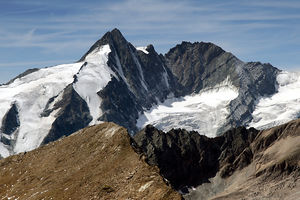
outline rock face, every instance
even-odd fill
[[[92,46],[88,52],[76,63],[72,64],[55,66],[49,68],[29,70],[4,85],[0,86],[1,101],[0,112],[1,132],[0,155],[3,157],[23,151],[27,151],[72,133],[84,127],[106,121],[114,122],[128,129],[131,134],[138,132],[137,121],[143,112],[152,108],[160,102],[164,102],[170,95],[180,98],[213,88],[226,80],[238,89],[238,96],[227,105],[224,109],[229,112],[226,119],[217,128],[217,134],[221,134],[231,128],[248,124],[252,118],[252,113],[259,98],[266,95],[270,95],[276,92],[276,77],[279,71],[269,64],[253,63],[244,63],[231,54],[211,43],[198,42],[194,43],[185,42],[173,48],[164,56],[157,53],[152,45],[148,45],[143,51],[136,48],[124,38],[119,30],[115,29],[106,34]],[[21,110],[18,114],[19,122],[14,117],[8,124],[5,115],[17,116],[11,105],[15,105]]]
[[[286,197],[293,199],[299,196],[299,192],[295,195],[294,193],[300,190],[300,120],[296,120],[289,123],[263,131],[259,131],[253,128],[247,129],[242,127],[229,130],[221,136],[214,138],[209,138],[200,135],[195,132],[189,132],[180,129],[172,130],[166,133],[158,130],[150,125],[134,136],[135,144],[145,156],[148,163],[154,166],[158,166],[162,175],[170,181],[170,184],[176,188],[187,192],[185,199],[282,199]],[[185,189],[193,186],[197,190]]]
[[[169,186],[165,184],[157,169],[146,164],[130,145],[130,137],[125,129],[112,123],[105,123],[100,125],[87,128],[80,131],[70,136],[44,146],[33,151],[21,154],[15,155],[0,161],[0,196],[5,199],[81,199],[173,199],[181,199],[180,195]]]

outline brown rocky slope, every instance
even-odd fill
[[[133,149],[130,145],[130,138],[125,128],[123,128],[112,123],[105,123],[100,125],[89,127],[80,131],[70,136],[44,146],[33,151],[9,157],[0,161],[0,199],[24,199],[28,200],[39,199],[181,199],[181,196],[169,186],[167,186],[158,172],[158,168],[149,166]]]

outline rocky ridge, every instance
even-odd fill
[[[152,167],[145,163],[141,156],[137,154],[130,145],[131,141],[128,132],[124,128],[112,123],[103,123],[103,124],[86,128],[81,130],[70,136],[48,144],[32,151],[11,156],[0,161],[0,199],[108,199],[181,199],[180,195],[169,186],[165,184],[156,167]]]
[[[197,133],[179,129],[171,130],[166,133],[158,130],[150,125],[134,136],[135,144],[146,158],[146,161],[153,166],[158,166],[163,177],[169,180],[171,185],[185,193],[185,199],[290,199],[300,196],[293,194],[299,192],[300,184],[300,120],[296,120],[286,124],[262,131],[259,131],[253,128],[248,129],[241,127],[229,130],[221,136],[214,138],[208,138]]]

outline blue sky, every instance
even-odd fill
[[[281,69],[292,70],[300,70],[300,1],[296,0],[279,1],[275,0],[221,0],[174,0],[170,1],[156,0],[95,1],[71,0],[0,0],[1,11],[0,16],[0,83],[3,83],[29,68],[43,67],[73,62],[79,59],[89,48],[92,44],[108,31],[116,27],[121,30],[126,39],[136,46],[145,46],[151,43],[159,53],[166,53],[168,49],[183,41],[210,41],[220,46],[225,50],[231,52],[244,61],[255,61],[268,62]]]

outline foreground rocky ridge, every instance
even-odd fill
[[[200,135],[196,132],[190,132],[180,129],[174,129],[165,133],[149,125],[131,139],[126,129],[112,123],[105,123],[83,129],[74,134],[43,146],[30,152],[14,155],[0,161],[0,199],[51,199],[115,199],[182,199],[181,195],[171,188],[171,186],[183,193],[184,199],[258,199],[285,199],[289,200],[299,198],[300,180],[300,119],[286,124],[262,131],[241,127],[229,130],[221,136],[214,138],[210,138]]]
[[[105,123],[100,125],[89,127],[79,131],[73,135],[41,147],[33,151],[12,156],[0,161],[0,199],[108,199],[181,199],[180,195],[169,186],[165,184],[156,167],[152,167],[145,163],[130,145],[130,137],[125,129],[112,123]]]
[[[169,180],[171,185],[187,193],[185,199],[294,199],[300,197],[300,120],[296,120],[286,124],[263,131],[259,131],[255,129],[246,129],[242,127],[233,129],[216,138],[209,138],[202,136],[195,132],[189,132],[179,129],[172,130],[166,133],[158,130],[150,125],[134,136],[135,144],[145,156],[147,162],[151,165],[159,167],[162,175]],[[196,189],[187,189],[195,186]]]

